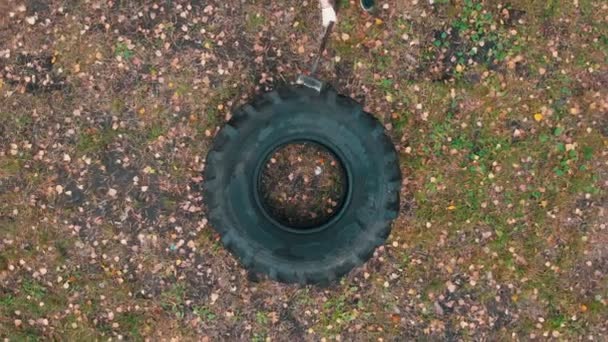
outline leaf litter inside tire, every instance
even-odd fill
[[[271,216],[280,223],[289,227],[299,229],[313,228],[329,221],[341,207],[346,191],[346,181],[345,172],[339,160],[328,150],[318,144],[307,142],[288,144],[276,150],[268,159],[262,172],[259,191],[265,207]]]

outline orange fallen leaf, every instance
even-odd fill
[[[397,314],[391,314],[391,321],[395,324],[399,324],[401,319],[401,317]]]
[[[451,205],[447,207],[447,210],[451,210],[449,211],[454,210],[456,209],[456,206],[452,205]]]

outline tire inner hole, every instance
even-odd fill
[[[310,229],[318,227],[329,221],[340,209],[343,203],[347,189],[347,181],[344,168],[338,158],[329,150],[318,144],[310,142],[298,142],[285,145],[277,149],[269,157],[264,165],[260,179],[260,197],[268,214],[280,223],[291,228],[300,229]]]

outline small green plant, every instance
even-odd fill
[[[153,125],[149,130],[147,136],[147,137],[149,141],[153,141],[155,140],[164,134],[165,134],[165,129],[163,126],[159,125]]]
[[[174,284],[172,287],[162,293],[161,294],[161,306],[166,309],[174,313],[176,317],[180,318],[184,318],[184,304],[185,288],[183,284]]]
[[[22,288],[25,293],[26,294],[37,300],[39,300],[43,298],[46,292],[46,288],[41,285],[38,283],[30,281],[26,281],[22,284]]]
[[[268,318],[266,314],[266,313],[260,311],[256,313],[256,322],[261,325],[266,325],[268,322]]]
[[[137,340],[137,339],[141,338],[140,330],[140,326],[141,326],[143,322],[142,317],[134,313],[127,313],[120,316],[117,321],[119,322],[121,326],[129,332],[131,336],[130,337]]]
[[[217,315],[207,307],[203,306],[198,306],[193,309],[193,313],[202,320],[205,321],[212,321],[216,319]]]
[[[252,337],[252,341],[255,342],[262,342],[266,341],[266,336],[263,334],[258,333],[254,333]]]
[[[261,14],[257,13],[254,13],[256,14],[252,14],[247,17],[247,29],[252,32],[255,31],[259,30],[265,23],[265,19]]]
[[[115,46],[115,56],[119,56],[127,60],[131,59],[134,56],[134,52],[131,50],[129,48],[124,42],[118,42]]]

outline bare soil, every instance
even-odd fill
[[[346,188],[345,174],[341,164],[332,153],[318,144],[310,143],[295,143],[282,147],[271,155],[262,173],[260,191],[268,211],[277,221],[288,226],[296,228],[308,228],[320,225],[332,218],[342,203]]]

